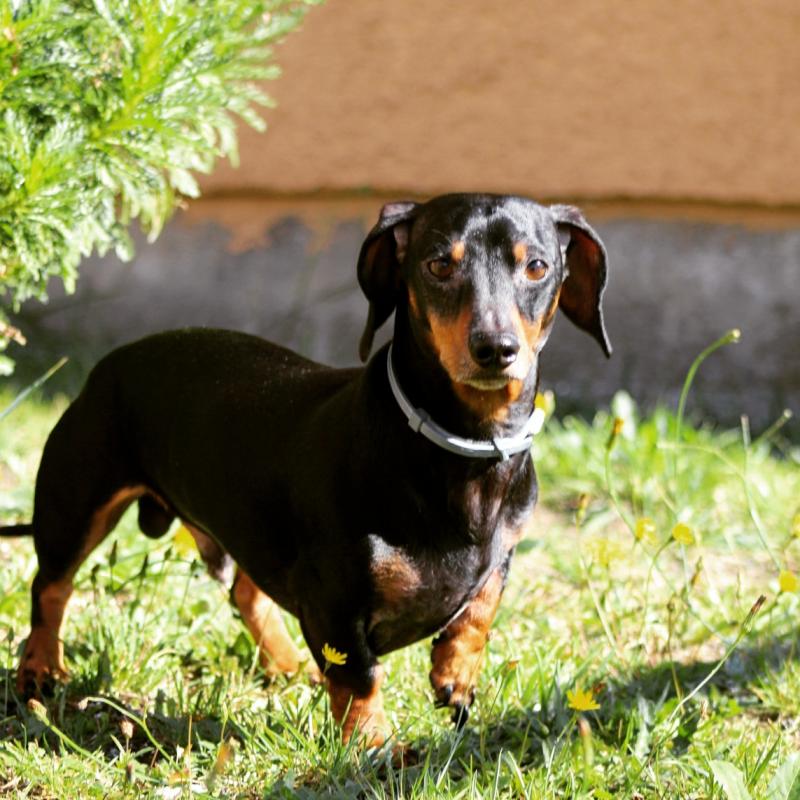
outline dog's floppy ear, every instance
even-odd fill
[[[405,257],[410,227],[417,204],[412,202],[395,202],[383,205],[378,222],[368,234],[360,250],[357,269],[358,281],[369,302],[369,310],[367,322],[359,344],[359,354],[363,363],[369,356],[375,332],[386,320],[395,308],[399,286],[399,268]]]
[[[596,339],[607,357],[611,355],[612,350],[603,322],[602,299],[607,281],[607,260],[604,245],[597,234],[586,221],[578,208],[566,205],[553,205],[550,209],[558,230],[567,272],[560,294],[559,307],[571,321]]]

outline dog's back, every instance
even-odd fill
[[[47,441],[37,482],[37,512],[53,515],[59,494],[71,511],[85,504],[93,509],[124,487],[144,487],[167,503],[173,512],[203,529],[223,533],[232,526],[231,509],[236,509],[241,526],[250,525],[249,514],[259,514],[272,496],[279,496],[314,437],[314,418],[352,384],[363,370],[337,370],[317,364],[275,344],[247,334],[213,329],[186,329],[153,335],[115,350],[97,364],[78,398],[66,411]],[[35,529],[49,528],[34,517]],[[293,430],[304,432],[299,436],[286,435]],[[75,480],[65,480],[65,476],[80,476]]]

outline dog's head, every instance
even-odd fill
[[[575,325],[593,335],[607,356],[612,352],[604,327],[601,301],[606,282],[606,254],[603,244],[577,208],[561,205],[546,207],[525,198],[479,194],[458,194],[437,197],[424,204],[405,202],[387,204],[363,244],[358,261],[358,280],[370,303],[369,316],[360,346],[361,359],[367,360],[375,332],[404,297],[412,334],[432,348],[456,389],[466,392],[502,392],[514,395],[527,378],[549,334],[558,307]]]

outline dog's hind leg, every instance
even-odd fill
[[[33,696],[47,689],[51,681],[64,679],[68,676],[63,657],[63,645],[60,634],[67,603],[72,593],[74,576],[83,561],[116,525],[128,505],[147,490],[142,486],[126,486],[113,491],[92,513],[80,513],[74,497],[61,496],[63,503],[58,503],[55,496],[47,496],[47,503],[38,503],[34,518],[34,533],[39,566],[32,588],[31,631],[26,642],[17,675],[17,688],[24,698]]]
[[[231,598],[238,609],[246,626],[257,644],[261,666],[267,675],[272,676],[279,674],[296,674],[303,666],[303,657],[286,629],[279,607],[273,600],[257,587],[250,577],[241,568],[236,568],[230,555],[209,535],[184,520],[183,524],[193,537],[210,575],[231,589]]]
[[[86,558],[116,525],[128,505],[148,491],[127,461],[124,440],[110,411],[114,406],[113,386],[100,374],[89,381],[85,390],[65,412],[50,435],[44,449],[36,483],[32,528],[39,567],[32,587],[31,632],[25,644],[17,675],[17,688],[24,697],[41,692],[50,681],[67,677],[60,632],[67,603],[72,592],[74,575]]]
[[[303,666],[302,655],[287,631],[278,606],[274,601],[258,588],[249,576],[239,568],[237,572],[232,592],[232,596],[241,614],[245,624],[257,643],[262,667],[268,675],[297,673]],[[312,666],[311,671],[312,678],[318,678],[318,674]]]

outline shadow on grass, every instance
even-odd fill
[[[390,797],[422,792],[419,796],[429,796],[439,782],[464,788],[477,770],[492,776],[507,753],[522,771],[545,767],[557,749],[570,746],[577,735],[574,712],[565,707],[562,696],[542,710],[510,708],[492,717],[484,711],[482,725],[469,724],[461,732],[442,730],[429,739],[409,742],[419,755],[418,761],[399,770],[386,754],[336,764],[336,768],[274,782],[265,796],[287,798],[309,798],[318,796],[367,797],[378,796],[366,789],[392,789]],[[786,664],[800,662],[800,634],[764,637],[750,646],[740,646],[682,710],[680,722],[668,744],[671,755],[678,757],[688,749],[700,723],[705,702],[711,705],[710,713],[720,719],[747,714],[762,720],[777,720],[783,711],[765,699],[759,690],[770,673],[778,671]],[[719,662],[701,660],[685,663],[664,661],[652,667],[637,667],[628,675],[609,683],[600,695],[601,709],[591,715],[593,735],[610,747],[634,747],[627,727],[632,715],[638,715],[634,726],[653,725],[654,719],[643,720],[640,702],[648,704],[650,714],[668,716],[680,701],[709,676]]]
[[[24,743],[35,742],[55,753],[80,748],[91,753],[100,754],[110,762],[118,758],[125,748],[143,763],[152,764],[162,759],[173,760],[190,742],[193,748],[205,743],[215,747],[226,737],[244,738],[241,730],[229,720],[223,723],[219,718],[191,713],[176,713],[177,702],[159,692],[151,710],[135,707],[125,698],[93,691],[93,683],[79,680],[65,686],[57,686],[37,706],[25,702],[18,696],[14,687],[15,672],[0,669],[0,702],[4,703],[5,713],[0,725],[0,741],[9,740]]]
[[[764,636],[754,643],[740,645],[703,687],[703,694],[712,687],[722,694],[734,697],[748,706],[761,703],[759,696],[752,692],[751,686],[764,676],[779,670],[787,663],[800,661],[800,629],[794,633]],[[670,699],[677,696],[676,681],[684,697],[706,679],[718,664],[718,660],[701,660],[685,663],[665,661],[651,667],[638,667],[633,670],[627,681],[620,683],[617,688],[620,693],[629,696],[641,695],[650,700]]]
[[[325,756],[304,774],[294,774],[288,763],[286,774],[265,789],[265,796],[294,798],[327,795],[362,797],[368,788],[392,788],[391,794],[400,795],[424,784],[430,791],[439,781],[453,786],[469,779],[476,769],[494,770],[507,752],[521,770],[543,767],[553,750],[570,744],[575,736],[573,712],[565,707],[563,697],[553,695],[544,709],[510,707],[493,715],[492,708],[480,710],[478,723],[469,723],[461,733],[442,727],[429,738],[414,740],[411,726],[408,731],[410,744],[418,753],[418,759],[401,770],[391,764],[389,753],[355,755],[336,745],[319,748]],[[224,738],[233,737],[244,743],[252,739],[249,732],[212,716],[176,712],[180,701],[159,693],[152,709],[141,711],[119,696],[96,694],[92,700],[83,700],[96,689],[88,680],[58,688],[46,704],[49,720],[81,748],[114,762],[121,754],[121,744],[143,763],[151,764],[160,759],[174,759],[190,740],[194,748],[217,746]],[[689,746],[700,722],[702,702],[706,699],[720,718],[744,713],[771,720],[779,717],[782,711],[759,692],[764,677],[780,670],[785,663],[800,661],[800,635],[771,636],[738,648],[684,709],[679,730],[671,743],[671,752],[677,756]],[[632,715],[642,714],[642,703],[647,703],[653,714],[670,712],[682,698],[703,682],[716,666],[717,661],[696,661],[684,664],[665,661],[651,667],[639,667],[609,683],[598,697],[602,708],[592,714],[594,735],[612,747],[625,745],[624,731]],[[36,742],[56,753],[69,746],[15,695],[12,670],[1,670],[0,675],[0,701],[6,700],[6,714],[0,725],[0,741]],[[126,720],[135,722],[126,732],[125,724]]]

